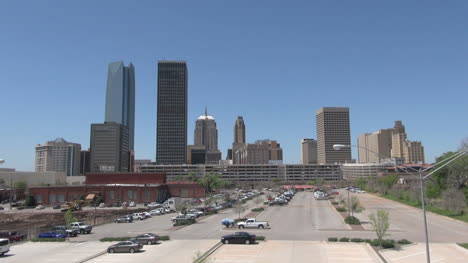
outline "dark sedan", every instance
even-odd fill
[[[224,236],[221,238],[221,242],[225,244],[254,244],[256,240],[256,235],[245,232],[236,232],[233,234]]]
[[[65,238],[67,237],[67,233],[63,231],[48,231],[50,232],[46,232],[39,234],[38,238]]]
[[[129,223],[133,222],[133,217],[130,215],[125,215],[127,216],[122,216],[115,219],[115,223]]]
[[[147,244],[149,245],[158,243],[159,239],[159,236],[155,234],[151,233],[146,233],[136,236],[136,237],[131,239],[132,241],[134,240],[143,244]]]
[[[133,253],[139,251],[143,246],[142,244],[130,241],[124,241],[113,245],[108,248],[108,253],[120,252],[124,252]]]

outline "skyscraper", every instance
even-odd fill
[[[395,121],[395,122],[392,134],[392,144],[391,157],[394,158],[404,158],[404,146],[405,142],[407,139],[407,133],[406,135],[405,127],[402,123],[402,121],[398,120],[399,121]]]
[[[50,171],[61,172],[66,172],[67,176],[80,176],[80,156],[81,146],[80,144],[72,143],[66,141],[62,138],[58,138],[53,141],[49,141],[42,145],[36,145],[35,150],[36,150],[35,157],[35,172],[46,172]]]
[[[302,139],[301,142],[301,158],[302,164],[317,164],[317,141],[313,139]]]
[[[234,130],[234,139],[232,147],[232,159],[234,164],[239,163],[236,152],[244,146],[246,141],[245,130],[245,126],[244,121],[242,116],[238,116],[235,123]]]
[[[219,160],[221,160],[221,153],[218,148],[218,132],[215,119],[211,116],[207,114],[207,110],[205,108],[205,114],[200,116],[197,120],[195,124],[194,139],[194,146],[204,146],[206,153],[206,163],[219,163]]]
[[[134,151],[134,136],[135,114],[135,72],[134,67],[131,63],[125,68],[123,61],[109,63],[106,95],[105,122],[113,122],[127,126],[129,135],[129,147],[130,151]]]
[[[103,124],[91,124],[90,155],[90,170],[94,173],[117,172],[130,172],[130,162],[129,139],[128,127],[124,125],[112,122],[108,122]]]
[[[157,124],[156,147],[156,163],[161,164],[184,164],[187,160],[187,116],[188,102],[187,98],[188,86],[188,75],[186,62],[182,61],[158,61],[157,99]]]
[[[358,143],[359,163],[378,163],[382,162],[382,159],[391,158],[392,140],[392,134],[394,131],[393,127],[389,129],[382,129],[377,131],[373,133],[369,133],[361,134],[358,138]]]
[[[317,143],[317,153],[318,163],[330,164],[337,163],[348,163],[352,161],[350,148],[344,148],[340,150],[336,150],[332,147],[335,144],[351,145],[350,135],[350,131],[349,108],[345,107],[325,107],[319,109],[316,113]]]

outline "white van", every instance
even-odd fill
[[[10,244],[9,239],[2,239],[4,238],[0,239],[0,254],[2,257],[5,253],[9,252]]]

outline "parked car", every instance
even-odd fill
[[[192,209],[188,212],[191,214],[193,214],[197,215],[197,217],[203,216],[204,214],[205,213],[201,211],[196,209]]]
[[[53,209],[61,209],[61,206],[59,205],[55,205],[54,204]]]
[[[151,233],[146,233],[137,236],[129,240],[131,240],[131,241],[135,240],[144,244],[148,244],[149,245],[158,243],[159,239],[159,236],[155,234]]]
[[[198,214],[188,212],[185,214],[186,218],[193,219],[197,218],[198,216]],[[183,213],[179,213],[179,215],[184,215]]]
[[[10,243],[8,239],[0,238],[0,254],[2,257],[5,253],[9,252],[10,244]]]
[[[52,229],[53,231],[58,232],[63,232],[67,233],[67,236],[71,237],[75,237],[79,234],[79,230],[69,227],[62,225],[58,225],[60,226],[54,226]]]
[[[153,216],[160,215],[162,215],[161,211],[157,209],[153,210],[152,209],[149,213]]]
[[[151,213],[149,212],[141,212],[146,216],[144,217],[148,218],[152,217]]]
[[[15,231],[7,231],[5,232],[0,232],[0,238],[5,238],[9,240],[11,244],[11,242],[16,242],[24,240],[25,236],[24,234],[19,233]]]
[[[114,220],[115,223],[129,223],[133,222],[133,217],[129,215],[124,215],[119,217]]]
[[[45,232],[38,235],[39,238],[65,238],[67,237],[67,233],[63,231],[48,231],[50,232]]]
[[[36,210],[40,210],[45,209],[45,206],[41,205],[39,205],[35,207]]]
[[[147,207],[151,209],[153,209],[157,208],[162,207],[162,204],[160,204],[156,202],[152,202],[148,204]]]
[[[233,234],[224,236],[221,238],[221,242],[225,244],[254,244],[256,240],[256,235],[245,232],[236,232]]]
[[[250,218],[243,222],[238,222],[237,224],[238,228],[259,228],[261,229],[266,228],[270,228],[269,223],[266,221],[257,221],[256,218]]]
[[[141,243],[133,242],[129,240],[130,241],[123,241],[113,245],[108,248],[107,251],[109,253],[120,252],[124,252],[133,253],[138,251],[142,249],[143,245]]]
[[[92,226],[84,224],[85,223],[79,222],[72,222],[70,225],[71,228],[74,229],[78,230],[80,233],[81,234],[87,233],[87,234],[91,233],[92,229]]]
[[[103,202],[99,204],[99,208],[104,208],[105,206],[105,202],[104,204]]]
[[[134,203],[133,201],[129,203],[129,207],[135,207],[136,206],[135,201]]]
[[[146,215],[142,213],[133,213],[132,215],[133,219],[138,220],[142,220],[146,219]]]
[[[171,221],[175,222],[179,220],[187,220],[192,218],[194,217],[188,217],[184,215],[178,215],[176,216],[171,218]]]

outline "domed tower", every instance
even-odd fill
[[[207,109],[205,107],[205,114],[200,116],[196,121],[194,135],[194,146],[203,146],[206,151],[206,163],[218,163],[221,158],[221,154],[218,148],[218,132],[215,119],[207,113]]]

